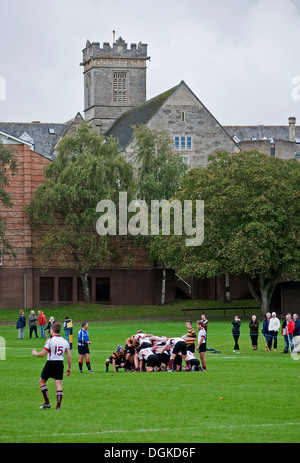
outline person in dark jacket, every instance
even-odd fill
[[[26,323],[26,317],[24,313],[24,310],[21,310],[19,314],[19,316],[17,322],[16,328],[18,329],[18,338],[20,339],[24,339],[24,334]]]
[[[235,343],[233,352],[240,353],[239,350],[239,346],[238,342],[240,334],[240,331],[241,321],[238,317],[237,315],[234,317],[234,321],[232,323],[233,326],[232,331],[233,336]]]
[[[262,326],[262,334],[265,338],[266,343],[268,347],[264,350],[266,351],[271,350],[271,347],[272,339],[269,333],[269,326],[271,315],[272,314],[268,312],[267,314],[266,312],[266,317],[263,321]]]
[[[259,322],[256,316],[257,315],[253,315],[250,322],[249,321],[250,335],[253,350],[257,350],[258,346],[258,340],[259,332],[258,334],[259,328]]]

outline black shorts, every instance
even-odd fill
[[[64,365],[63,361],[58,361],[50,360],[48,361],[47,361],[43,369],[41,374],[41,378],[45,381],[46,381],[50,378],[52,378],[56,380],[62,380],[63,378]]]
[[[128,354],[134,355],[135,353],[135,348],[131,346],[128,346],[126,343],[125,348],[125,353]]]
[[[89,347],[86,343],[86,345],[78,345],[78,353],[81,355],[89,354]]]
[[[199,353],[205,353],[206,351],[206,343],[202,343],[199,348]]]
[[[187,353],[187,349],[186,342],[184,341],[178,341],[175,345],[173,350],[173,354],[178,354],[180,352],[183,354],[181,355],[186,355]]]
[[[195,344],[189,344],[191,345],[187,345],[187,351],[189,351],[193,353],[195,352]]]
[[[157,355],[155,354],[148,356],[147,361],[147,365],[148,367],[152,367],[159,366],[159,360]]]

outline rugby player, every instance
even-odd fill
[[[61,326],[59,323],[53,323],[50,329],[51,338],[47,340],[42,351],[38,353],[34,348],[32,351],[32,355],[38,357],[43,357],[47,355],[47,361],[42,371],[39,383],[45,402],[40,408],[41,409],[51,408],[51,406],[48,393],[47,382],[49,378],[53,378],[55,381],[57,401],[56,410],[59,410],[61,405],[63,393],[62,385],[64,366],[63,359],[64,361],[64,353],[66,353],[68,364],[68,368],[66,372],[67,377],[71,374],[71,367],[72,361],[69,343],[64,338],[60,336]]]

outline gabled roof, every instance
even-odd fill
[[[178,88],[182,84],[180,84],[149,100],[135,108],[130,110],[118,117],[109,129],[105,133],[106,136],[112,136],[119,139],[121,149],[124,149],[128,144],[132,138],[133,130],[133,126],[136,126],[148,123],[151,119],[164,104],[167,100]]]
[[[128,145],[132,138],[133,132],[133,126],[136,126],[148,123],[151,119],[175,92],[182,86],[187,88],[193,96],[210,115],[224,132],[226,136],[230,138],[234,144],[238,146],[238,144],[233,140],[231,136],[221,124],[217,120],[187,85],[183,80],[178,85],[157,96],[137,107],[124,113],[118,118],[116,120],[105,133],[106,136],[112,136],[118,139],[122,150]]]
[[[267,139],[271,139],[279,141],[280,140],[289,141],[289,126],[276,126],[259,125],[255,126],[223,126],[226,130],[232,137],[235,136],[241,141],[260,140]],[[296,126],[296,138],[300,138],[300,126]]]
[[[64,136],[69,130],[71,131],[75,121],[83,120],[81,115],[78,112],[77,115],[69,121],[62,123],[47,123],[35,122],[27,123],[5,122],[0,122],[0,131],[5,133],[22,141],[28,141],[21,138],[26,133],[33,141],[32,147],[35,152],[49,158],[52,158],[56,147],[62,136]]]

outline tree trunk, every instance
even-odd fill
[[[89,288],[88,281],[88,273],[84,273],[80,274],[80,275],[83,287],[84,302],[86,303],[91,301]]]
[[[88,282],[88,272],[84,272],[81,266],[81,265],[80,261],[78,257],[77,250],[74,248],[72,252],[76,267],[78,271],[82,282],[83,288],[84,302],[86,303],[91,302],[89,287]]]
[[[162,282],[161,299],[161,305],[163,305],[165,304],[165,300],[166,284],[166,270],[164,267],[162,270]]]
[[[245,280],[253,297],[257,301],[261,308],[261,313],[264,317],[269,310],[271,300],[275,287],[279,280],[279,276],[275,276],[270,279],[265,279],[264,275],[260,273],[259,277],[260,295],[256,291],[250,278],[245,276]]]
[[[231,302],[230,287],[230,277],[228,272],[225,276],[225,302],[229,303]]]

